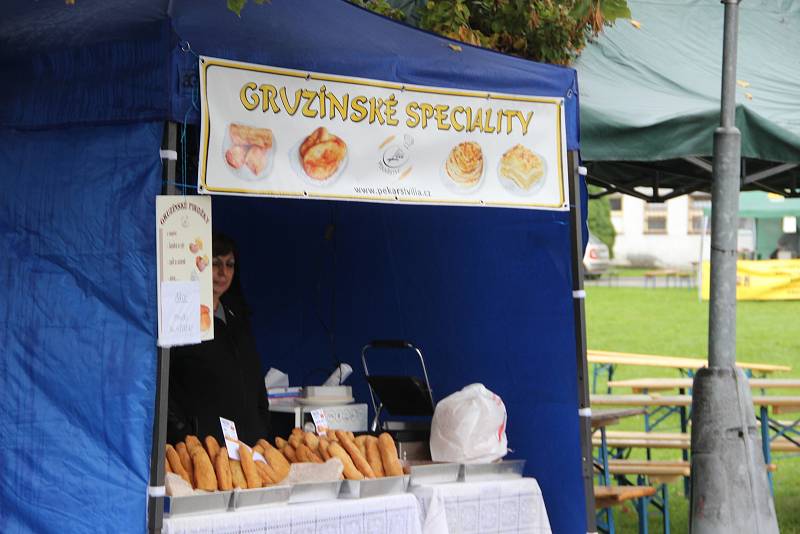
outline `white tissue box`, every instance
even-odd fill
[[[268,401],[271,406],[285,406],[289,405],[291,406],[296,405],[296,399],[303,397],[303,387],[273,387],[267,389]]]

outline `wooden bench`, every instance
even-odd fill
[[[594,486],[595,505],[596,509],[607,508],[612,506],[621,504],[627,501],[634,500],[644,497],[649,497],[655,495],[657,488],[650,486]]]
[[[690,476],[691,466],[690,462],[681,460],[669,461],[658,460],[618,459],[609,460],[609,473],[612,475],[639,475],[647,477],[651,482],[661,484],[670,483],[684,477]],[[768,464],[765,469],[769,472],[775,472],[778,467],[774,464]]]
[[[671,433],[634,431],[615,431],[607,430],[606,435],[607,446],[611,448],[638,448],[661,449],[674,449],[687,450],[691,448],[690,441],[690,433]],[[786,438],[781,437],[771,440],[770,448],[774,452],[797,452],[798,447]],[[594,445],[599,447],[601,443],[600,436],[595,435],[592,440]]]
[[[665,269],[663,270],[654,270],[648,271],[644,273],[644,282],[646,288],[651,282],[654,289],[656,286],[656,280],[659,278],[664,278],[666,282],[666,287],[670,287],[670,280],[674,281],[678,273],[674,270]]]

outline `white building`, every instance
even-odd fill
[[[694,193],[660,203],[648,203],[636,197],[619,194],[610,195],[611,219],[617,233],[614,248],[614,264],[644,267],[672,268],[686,270],[692,269],[700,259],[701,249],[701,239],[704,228],[703,208],[710,204],[710,193]],[[740,219],[739,250],[745,254],[753,250],[753,219]],[[710,237],[707,233],[703,245],[703,258],[708,259]]]

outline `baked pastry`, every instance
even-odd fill
[[[235,169],[240,169],[245,162],[247,151],[247,145],[234,145],[226,151],[225,157],[228,165]]]
[[[246,155],[245,160],[245,164],[251,171],[254,175],[258,175],[263,171],[267,164],[267,149],[257,146],[251,146]]]
[[[403,476],[403,470],[398,457],[398,453],[393,439],[389,433],[382,433],[378,438],[378,446],[380,451],[382,462],[386,476]]]
[[[520,144],[517,144],[502,155],[501,160],[499,173],[501,177],[511,180],[519,187],[524,190],[528,190],[544,176],[544,165],[542,159],[527,148]]]
[[[310,134],[302,143],[299,150],[300,157],[303,169],[310,178],[321,181],[328,179],[336,172],[347,153],[347,147],[343,140],[327,131],[325,127],[319,127]]]
[[[225,153],[225,159],[230,168],[239,169],[244,165],[255,175],[259,175],[266,168],[268,160],[268,151],[273,147],[273,135],[271,130],[266,128],[258,128],[232,123],[229,127],[230,140],[232,144]]]
[[[273,135],[271,130],[266,128],[258,128],[232,123],[229,128],[229,131],[232,142],[236,145],[250,145],[268,149],[272,147],[273,143]]]
[[[378,438],[369,435],[366,440],[366,457],[376,476],[379,477],[384,477],[385,473],[378,444]]]
[[[480,146],[477,142],[461,142],[451,150],[445,165],[446,171],[449,177],[456,183],[463,186],[471,186],[476,184],[482,176],[484,163],[483,154]]]
[[[218,487],[217,479],[214,468],[207,453],[202,446],[193,446],[190,452],[194,468],[194,472],[196,481],[196,488],[208,491],[217,491]]]
[[[232,475],[228,455],[228,451],[225,449],[220,449],[216,455],[214,465],[219,489],[224,491],[233,489]]]
[[[252,453],[247,446],[240,442],[239,447],[240,464],[249,489],[253,489],[262,487],[263,483],[253,460]]]

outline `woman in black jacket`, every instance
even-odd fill
[[[270,438],[269,412],[261,364],[250,327],[248,312],[242,296],[237,274],[238,256],[235,244],[232,239],[222,234],[216,234],[213,239],[212,252],[214,339],[196,345],[173,348],[171,352],[168,425],[168,442],[173,443],[183,440],[187,434],[194,434],[202,439],[207,435],[215,436],[221,444],[223,439],[219,416],[235,422],[239,439],[252,446],[259,438]]]

